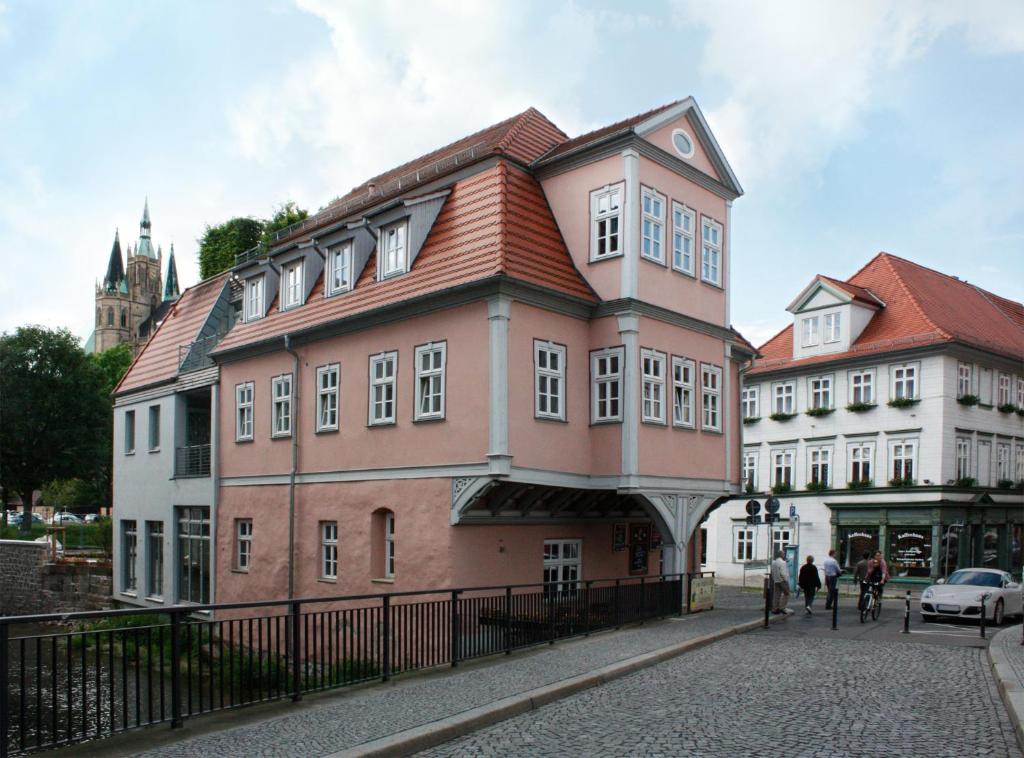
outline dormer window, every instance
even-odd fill
[[[245,290],[245,320],[250,321],[262,318],[264,314],[264,276],[257,276],[246,281]]]
[[[819,321],[817,316],[802,319],[801,327],[802,337],[802,343],[803,347],[810,347],[818,345],[819,339]]]
[[[841,314],[838,312],[824,315],[824,343],[830,343],[840,342],[841,329]]]
[[[380,231],[381,267],[381,279],[407,272],[407,222],[403,220],[402,222],[386,227]]]
[[[286,265],[283,270],[282,289],[282,309],[286,309],[298,306],[302,304],[303,296],[303,268],[302,261],[300,260]]]
[[[620,243],[622,184],[591,192],[591,215],[592,223],[591,246],[591,260],[598,260],[621,254]]]
[[[643,188],[642,195],[642,237],[641,256],[647,259],[664,265],[664,228],[665,198],[651,189]]]
[[[708,218],[702,218],[702,280],[721,287],[721,268],[722,228],[720,224]]]
[[[330,249],[328,259],[327,294],[332,295],[351,290],[353,273],[352,258],[352,243],[349,241]]]

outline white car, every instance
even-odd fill
[[[60,524],[81,524],[83,520],[76,515],[69,512],[62,512],[52,515],[51,523],[55,525]]]
[[[922,594],[920,601],[920,612],[925,622],[941,618],[968,620],[979,620],[981,615],[982,596],[985,595],[985,619],[996,625],[1001,624],[1005,617],[1024,614],[1024,601],[1021,584],[1015,582],[1009,573],[1001,570],[985,568],[964,568],[956,571],[945,580],[939,579],[937,583],[928,587]]]

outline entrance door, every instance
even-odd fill
[[[991,486],[991,442],[987,441],[978,441],[978,486],[983,487],[987,487]]]

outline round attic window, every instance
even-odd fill
[[[681,129],[675,129],[672,134],[672,143],[676,151],[684,158],[691,158],[694,154],[694,145],[692,139],[688,133]]]

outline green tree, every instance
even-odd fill
[[[199,241],[198,259],[201,279],[205,279],[229,269],[234,265],[235,257],[260,243],[263,232],[264,221],[249,217],[237,217],[216,226],[206,226],[203,236]]]
[[[52,480],[90,477],[109,453],[110,445],[102,439],[110,417],[110,402],[102,394],[104,383],[100,373],[67,329],[51,330],[41,327],[19,327],[14,333],[0,335],[0,482],[5,489],[19,494],[23,504],[22,531],[30,531],[33,492]]]
[[[282,205],[278,206],[273,216],[264,222],[264,228],[261,243],[265,249],[273,243],[273,234],[307,218],[309,214],[307,210],[298,208],[292,200]]]
[[[98,434],[97,444],[101,452],[100,459],[91,475],[83,477],[82,486],[75,494],[79,499],[76,505],[104,506],[112,504],[113,442],[113,391],[132,363],[133,355],[131,348],[125,343],[120,343],[102,352],[88,356],[101,381],[100,393],[106,405],[107,410],[102,432]]]
[[[93,488],[88,482],[78,478],[53,480],[44,485],[41,492],[40,503],[57,511],[71,510],[76,507],[89,504],[94,495]]]

